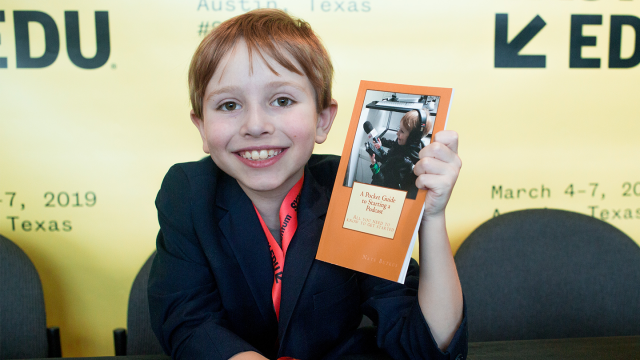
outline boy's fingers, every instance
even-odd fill
[[[450,149],[457,154],[458,150],[458,133],[454,131],[450,130],[445,130],[439,132],[434,135],[434,142],[441,143],[445,145]]]
[[[443,190],[439,188],[441,188],[443,183],[443,175],[427,174],[423,174],[417,178],[415,184],[418,189],[427,189],[436,190],[434,189]]]
[[[420,160],[414,167],[414,173],[417,177],[423,174],[444,175],[452,177],[457,177],[460,167],[455,164],[445,162],[438,159],[428,157]]]
[[[419,154],[420,160],[426,159],[430,158],[437,159],[444,162],[449,163],[459,168],[462,164],[460,159],[456,152],[455,152],[445,144],[438,142],[433,142],[421,150]]]

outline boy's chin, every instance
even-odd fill
[[[245,191],[249,190],[254,192],[265,193],[274,191],[278,192],[283,191],[288,191],[294,186],[298,179],[291,178],[285,179],[282,178],[278,179],[272,179],[264,178],[259,180],[255,178],[251,179],[245,179],[248,181],[242,181],[241,184]]]

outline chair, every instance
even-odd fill
[[[59,328],[55,327],[47,329],[44,298],[42,287],[38,273],[33,264],[27,256],[19,247],[4,236],[0,235],[0,359],[17,359],[55,357],[61,357],[61,349]]]
[[[504,214],[487,221],[475,230],[463,243],[456,254],[455,259],[467,305],[469,329],[469,341],[485,341],[640,335],[640,247],[622,232],[609,224],[589,216],[561,210],[531,209]]]
[[[142,267],[135,279],[132,286],[129,298],[127,324],[128,331],[121,328],[114,330],[114,338],[115,352],[116,356],[131,355],[148,355],[165,354],[151,327],[148,304],[147,285],[150,268],[156,253],[155,250]]]

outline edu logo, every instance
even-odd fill
[[[53,18],[44,12],[36,11],[13,11],[16,54],[16,68],[43,68],[53,64],[59,55],[60,47],[60,37],[58,28]],[[65,31],[68,57],[74,65],[84,69],[95,69],[104,65],[110,57],[110,41],[108,11],[95,11],[96,51],[95,56],[88,58],[83,55],[80,48],[79,16],[77,11],[65,11]],[[30,51],[29,22],[39,23],[44,30],[45,48],[44,54],[39,57],[32,57]],[[7,68],[7,57],[0,57],[0,68]],[[0,9],[0,22],[5,22],[5,12]]]

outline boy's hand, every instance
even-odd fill
[[[375,159],[375,154],[370,154],[370,158],[373,166],[376,162]]]
[[[434,141],[421,150],[419,154],[420,159],[416,164],[414,168],[414,172],[417,177],[416,182],[416,186],[420,189],[428,189],[425,201],[425,209],[423,221],[430,217],[444,216],[444,212],[461,167],[461,161],[457,153],[458,145],[458,134],[454,131],[441,131],[434,135]]]

